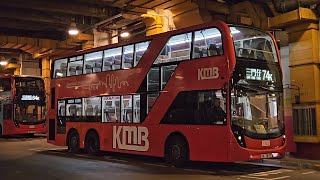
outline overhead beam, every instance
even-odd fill
[[[107,7],[102,7],[104,8],[98,7],[90,6],[83,4],[69,2],[65,1],[60,3],[61,4],[52,1],[34,0],[27,3],[26,2],[25,0],[11,0],[9,1],[0,1],[0,6],[3,7],[8,7],[26,9],[31,9],[33,10],[49,12],[67,14],[80,15],[103,18],[107,17],[114,13],[116,9],[115,8]]]
[[[68,26],[59,24],[42,23],[36,22],[27,21],[16,19],[14,20],[6,18],[0,18],[0,27],[7,28],[19,29],[24,30],[38,30],[47,31],[51,30],[56,31],[66,31],[66,30]]]
[[[78,27],[82,28],[86,28],[91,25],[96,23],[99,22],[99,18],[95,18],[91,17],[90,16],[91,20],[88,24],[83,24],[82,18],[78,18],[79,15],[66,15],[50,13],[41,12],[33,10],[24,10],[22,11],[17,8],[2,8],[0,12],[0,18],[16,20],[33,22],[57,25],[62,25],[66,27],[70,25],[71,21],[72,18],[77,20],[79,21],[74,21],[72,22],[76,22]]]

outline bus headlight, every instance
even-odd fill
[[[242,131],[235,130],[234,133],[236,139],[238,143],[241,147],[246,147],[244,138],[243,133],[240,132]]]
[[[283,146],[285,144],[286,136],[285,135],[281,136],[283,137],[282,144]]]

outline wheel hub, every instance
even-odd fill
[[[173,159],[179,159],[181,156],[181,150],[179,146],[178,145],[174,145],[172,148],[172,153]]]

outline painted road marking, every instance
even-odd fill
[[[246,176],[241,176],[239,177],[245,178],[256,179],[263,180],[267,180],[267,178],[256,177]]]
[[[305,175],[308,174],[312,174],[316,172],[313,171],[311,172],[307,172],[301,174]]]
[[[112,161],[123,162],[130,162],[126,160],[117,159],[113,158],[111,158],[108,156],[104,156],[104,159]]]
[[[291,177],[292,176],[281,176],[283,177],[278,177],[270,179],[268,180],[276,180],[283,179]]]
[[[284,169],[280,169],[278,170],[274,170],[263,172],[248,174],[248,176],[255,176],[262,177],[264,176],[275,175],[287,172],[290,172],[294,170]]]
[[[146,163],[142,163],[149,166],[165,167],[169,167],[168,166],[160,164],[156,164]]]
[[[276,170],[272,170],[263,172],[256,173],[252,173],[245,176],[241,176],[239,177],[245,178],[261,180],[276,180],[288,178],[291,176],[283,176],[272,178],[268,176],[273,175],[278,175],[282,173],[285,173],[293,171],[294,170],[286,169],[280,169]]]
[[[245,176],[241,176],[239,177],[252,179],[263,180],[276,180],[283,179],[291,177],[292,176],[284,176],[273,178],[263,178],[259,177]]]

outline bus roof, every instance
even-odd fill
[[[127,40],[119,43],[111,44],[94,48],[83,50],[82,50],[75,52],[71,52],[61,55],[56,56],[54,57],[55,61],[57,59],[66,58],[93,52],[99,51],[116,47],[132,44],[145,41],[151,40],[155,38],[160,38],[163,36],[168,36],[168,34],[176,35],[184,32],[193,31],[199,29],[201,29],[219,25],[220,26],[228,27],[228,26],[225,22],[219,21],[213,21],[211,22],[205,23],[198,25],[188,27],[179,29],[178,30],[170,31],[162,33],[149,36],[147,36],[139,37]]]

